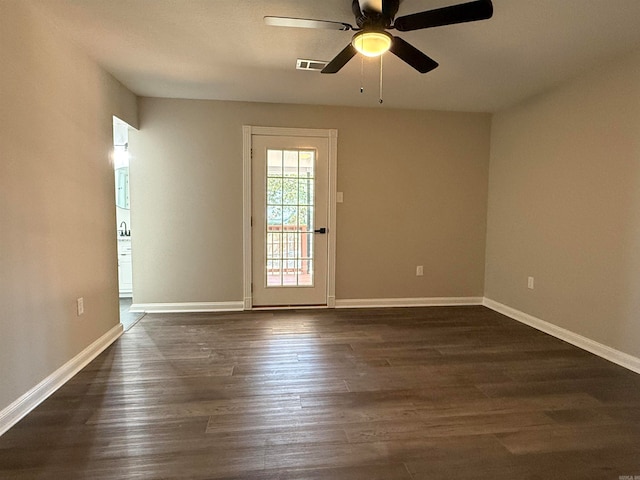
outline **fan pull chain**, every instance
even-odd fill
[[[380,88],[379,103],[383,105],[383,55],[380,55]]]
[[[360,55],[361,59],[361,66],[360,85],[360,93],[363,94],[364,92],[364,84],[363,86],[364,80],[364,56],[362,55]]]

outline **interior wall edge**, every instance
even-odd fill
[[[640,358],[634,356],[618,350],[546,321],[486,297],[485,297],[482,304],[486,307],[519,322],[529,326],[598,356],[634,372],[640,374]]]
[[[123,334],[123,325],[119,323],[78,354],[8,406],[0,411],[0,436],[1,436],[61,387],[112,344]]]

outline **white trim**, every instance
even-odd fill
[[[199,302],[177,303],[147,303],[133,304],[130,308],[130,312],[139,313],[174,313],[197,312],[211,312],[242,311],[244,308],[244,301],[234,301],[232,302]]]
[[[252,219],[252,130],[254,127],[248,126],[243,126],[243,301],[243,308],[249,311],[252,307],[252,235],[251,225]]]
[[[333,129],[319,129],[299,128],[277,127],[251,126],[244,126],[243,131],[245,128],[250,130],[251,135],[279,136],[304,137],[310,137],[331,138],[335,131],[335,136],[337,139],[337,130]]]
[[[123,332],[122,324],[118,324],[78,354],[0,412],[0,436],[6,432],[51,395],[94,359],[121,336]]]
[[[423,298],[391,298],[369,299],[339,299],[335,300],[335,308],[379,308],[402,307],[440,306],[473,305],[483,305],[483,297],[425,297]]]
[[[327,307],[333,308],[335,304],[336,234],[337,152],[337,143],[338,133],[337,129],[320,129],[298,128],[251,126],[246,125],[243,128],[243,303],[243,309],[248,310],[253,309],[252,296],[252,243],[251,226],[252,204],[252,136],[257,135],[271,136],[316,137],[328,139],[329,186],[328,199],[329,204],[328,213],[328,230],[327,234],[328,248],[327,281]]]
[[[243,309],[246,310],[251,310],[252,308],[252,297],[250,296],[246,297],[245,296],[243,303]]]
[[[336,300],[335,296],[329,296],[327,300],[327,307],[330,308],[336,308]]]
[[[335,283],[336,261],[336,228],[337,224],[336,217],[336,210],[337,204],[336,200],[337,192],[337,145],[338,131],[334,129],[326,131],[329,135],[328,168],[329,181],[328,192],[328,239],[327,288],[327,307],[335,308]]]
[[[485,297],[482,304],[488,308],[564,341],[619,365],[636,373],[640,373],[640,358],[635,357],[553,324],[540,319]]]

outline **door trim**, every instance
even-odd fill
[[[337,180],[337,129],[315,129],[297,128],[267,127],[244,125],[243,130],[243,295],[244,311],[253,309],[252,292],[252,237],[251,233],[252,199],[252,135],[316,137],[327,138],[329,143],[328,158],[329,169],[328,174],[329,183],[328,190],[328,233],[327,295],[326,304],[328,308],[335,308],[335,258],[336,236],[336,202]]]

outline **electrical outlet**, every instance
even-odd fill
[[[77,315],[79,316],[83,315],[84,311],[84,302],[83,297],[79,297],[78,299],[77,297]]]
[[[534,289],[534,277],[529,276],[528,279],[527,285],[528,289]]]
[[[422,267],[421,265],[416,267],[416,276],[422,276],[424,275],[423,266]]]

